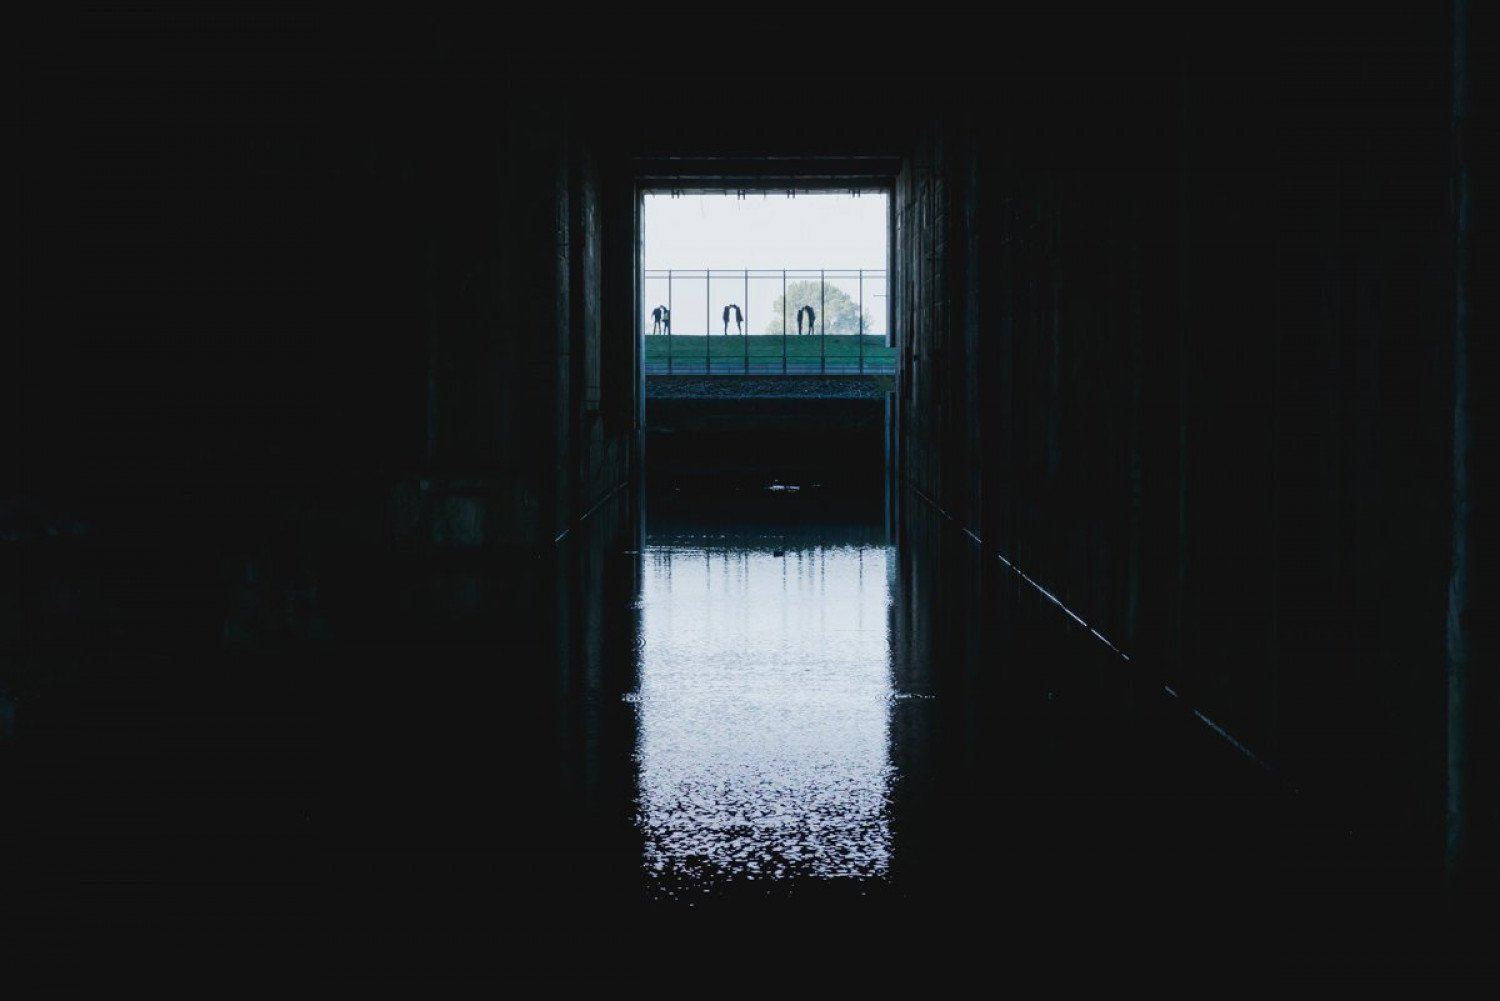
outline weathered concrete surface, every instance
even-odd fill
[[[833,492],[862,492],[875,499],[883,494],[885,400],[862,398],[735,398],[653,399],[647,400],[647,480],[652,493],[681,490],[759,489],[777,483]]]
[[[1105,75],[1096,87],[1052,77],[976,88],[932,120],[909,152],[896,193],[902,475],[991,548],[1037,580],[1132,657],[1128,670],[1153,672],[1345,820],[1350,879],[1399,857],[1402,881],[1430,887],[1442,868],[1444,740],[1450,725],[1443,674],[1451,551],[1453,401],[1449,15],[1438,9],[1364,21],[1356,38],[1316,18],[1296,41],[1250,34],[1279,55],[1270,61],[1186,50],[1173,55],[1176,75]]]

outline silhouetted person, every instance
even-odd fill
[[[723,325],[723,334],[727,337],[727,327],[730,319],[731,311],[731,305],[726,305],[723,309],[722,313]]]
[[[804,307],[807,315],[808,335],[816,334],[816,313],[810,305]]]
[[[652,310],[651,315],[653,319],[653,334],[660,334],[662,330],[663,307],[659,306]]]
[[[663,333],[670,335],[670,327],[671,323],[670,310],[667,306],[660,306],[661,314]]]
[[[796,315],[797,319],[797,331],[799,336],[803,336],[804,318],[806,311],[806,307],[804,306],[799,308]]]
[[[734,317],[737,328],[737,333],[743,335],[743,315],[740,308],[737,304],[731,304],[734,313]]]

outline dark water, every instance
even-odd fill
[[[588,711],[563,708],[575,762],[563,795],[574,807],[565,837],[596,868],[592,883],[570,889],[579,899],[668,922],[688,908],[707,908],[722,921],[894,920],[975,902],[1049,911],[1087,906],[1087,921],[1130,911],[1138,893],[1200,907],[1256,884],[1275,869],[1274,782],[1054,605],[924,508],[905,512],[893,537],[875,512],[828,499],[769,497],[721,504],[660,505],[636,543],[612,556],[631,567],[619,576],[617,642],[593,647],[599,666],[577,668]]]
[[[888,520],[880,505],[807,491],[635,505],[622,497],[565,540],[550,560],[331,554],[318,579],[317,636],[229,658],[183,640],[154,660],[60,639],[33,651],[32,676],[58,680],[18,685],[6,703],[7,847],[26,877],[6,917],[65,941],[170,942],[184,969],[201,960],[228,970],[254,954],[261,970],[308,969],[320,977],[466,974],[735,979],[808,968],[843,977],[883,978],[890,969],[1048,963],[1072,970],[1104,954],[1149,966],[1159,958],[1315,969],[1408,967],[1443,953],[1418,946],[1430,905],[1338,869],[1337,832],[1311,828],[1291,792],[1047,599],[921,503]]]

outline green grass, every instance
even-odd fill
[[[669,347],[673,360],[701,367],[707,350],[716,367],[748,357],[753,367],[759,368],[767,364],[779,364],[783,356],[783,341],[788,362],[802,366],[819,363],[820,356],[841,366],[856,363],[860,356],[860,337],[856,335],[799,336],[761,335],[742,336],[731,333],[727,336],[649,335],[644,338],[647,364],[666,364]],[[886,347],[882,337],[863,336],[863,350],[866,364],[873,362],[884,369],[894,365],[895,349]]]

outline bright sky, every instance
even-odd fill
[[[792,199],[783,192],[749,193],[742,200],[733,195],[653,194],[645,195],[645,269],[884,269],[887,263],[887,195],[875,191],[860,194],[800,192]]]
[[[887,322],[887,283],[884,275],[865,275],[862,282],[851,273],[857,269],[882,271],[887,267],[888,199],[885,193],[799,193],[792,199],[783,192],[752,193],[741,199],[733,195],[646,194],[644,212],[645,296],[641,321],[644,332],[653,329],[649,311],[657,304],[671,304],[674,334],[723,333],[722,310],[730,302],[742,306],[748,333],[761,334],[779,330],[782,322],[795,334],[795,303],[781,316],[781,276],[745,278],[717,274],[707,288],[702,269],[833,270],[843,272],[826,279],[867,310],[867,334],[884,335]],[[670,290],[665,276],[651,273],[675,270]],[[792,281],[807,280],[806,273],[791,276]]]

